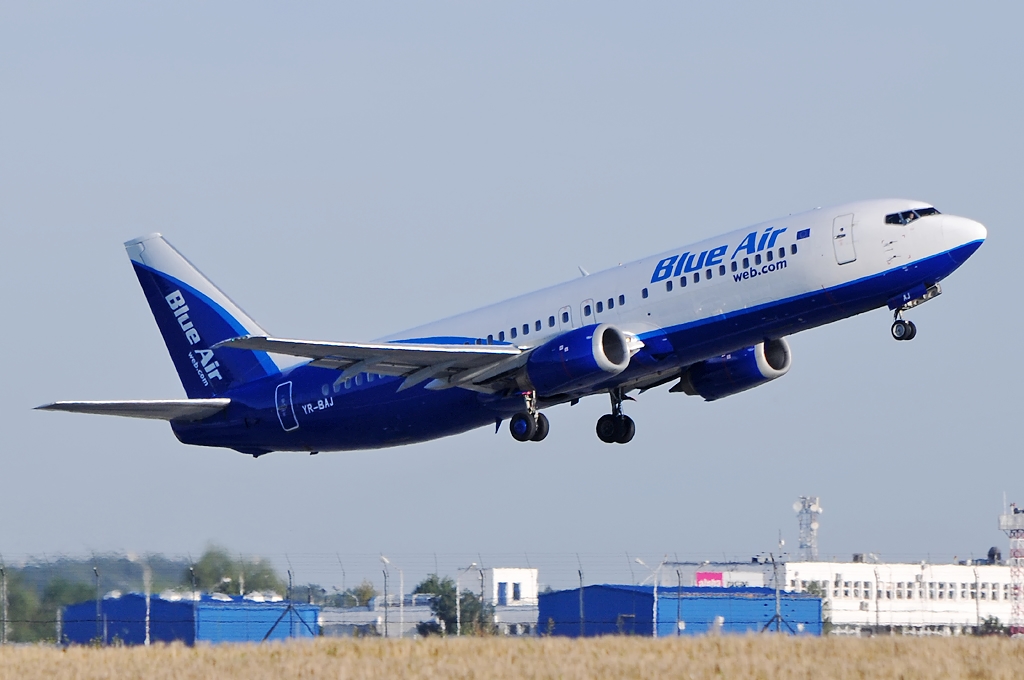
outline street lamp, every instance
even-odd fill
[[[477,567],[477,563],[473,562],[467,567],[461,570],[457,573],[455,598],[456,602],[457,636],[461,636],[461,624],[460,583],[461,575]]]
[[[660,575],[660,571],[667,561],[667,556],[653,569],[647,565],[644,561],[639,558],[635,558],[635,562],[651,571],[654,580],[653,597],[652,624],[652,637],[657,637],[658,613],[658,583]]]
[[[401,639],[404,635],[404,571],[399,567],[395,567],[398,569],[400,576],[400,627],[399,636]],[[390,560],[385,556],[381,554],[380,559],[386,566],[391,565]],[[385,603],[386,607],[388,606],[386,598]]]

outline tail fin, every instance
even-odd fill
[[[211,349],[216,343],[243,335],[267,335],[263,329],[205,277],[158,233],[124,243],[188,398],[209,398],[223,393],[232,387],[280,372],[266,352],[229,349]]]

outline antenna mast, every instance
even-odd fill
[[[821,507],[819,497],[813,496],[801,496],[793,506],[794,510],[797,514],[799,527],[799,550],[804,561],[818,561],[818,555],[817,534],[819,526],[819,518],[823,511]]]

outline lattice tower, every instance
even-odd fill
[[[1011,616],[1009,624],[1011,636],[1017,636],[1024,635],[1024,511],[1017,509],[1015,504],[1010,504],[1011,511],[1000,516],[999,527],[1009,536],[1009,555],[1008,564],[1010,568],[1011,584]]]
[[[805,561],[817,561],[818,557],[817,534],[819,523],[818,519],[823,511],[820,505],[819,497],[801,496],[793,506],[798,515],[799,533],[799,547],[802,557]]]

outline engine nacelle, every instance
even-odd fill
[[[534,349],[530,354],[525,367],[525,377],[539,396],[551,396],[585,388],[621,373],[629,365],[630,355],[627,338],[621,330],[609,324],[599,324],[576,329],[563,334]]]
[[[671,391],[681,391],[692,396],[698,395],[709,401],[732,395],[755,387],[785,375],[791,367],[791,350],[785,339],[769,340],[730,354],[710,359],[691,366],[682,375],[680,383],[673,387]]]

